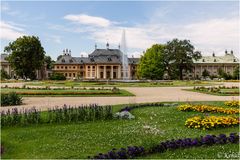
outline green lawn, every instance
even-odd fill
[[[84,89],[79,90],[81,89],[56,89],[52,90],[46,89],[21,89],[5,88],[1,88],[1,93],[5,94],[3,93],[15,92],[20,95],[25,96],[134,96],[134,94],[122,89],[119,90],[119,92],[114,92],[111,90],[100,90],[96,89],[92,90],[88,89],[82,90]]]
[[[21,127],[14,127],[2,128],[1,137],[2,144],[4,145],[5,151],[1,158],[21,158],[25,159],[42,158],[86,158],[101,152],[106,152],[114,148],[126,147],[130,145],[141,145],[147,148],[162,141],[174,139],[178,138],[195,137],[203,136],[207,134],[218,134],[223,133],[227,134],[240,131],[238,127],[228,128],[223,128],[208,130],[190,129],[184,126],[185,120],[190,117],[197,115],[202,115],[205,113],[191,112],[182,112],[177,110],[176,107],[149,107],[145,108],[139,108],[131,111],[137,118],[133,120],[119,120],[103,121],[87,122],[75,124],[63,124],[53,125],[55,124]],[[203,148],[204,147],[172,151],[165,152],[167,153],[150,155],[142,158],[217,158],[217,153],[232,152],[237,153],[239,149],[238,144],[228,144],[226,145],[222,145]],[[148,125],[159,129],[156,134],[142,127]],[[201,102],[207,104],[213,104],[221,106],[224,106],[223,102]],[[114,113],[124,106],[118,105],[114,107]],[[222,114],[214,113],[209,115],[224,115]]]
[[[70,86],[85,87],[126,87],[167,87],[171,86],[175,87],[180,86],[196,86],[214,85],[214,82],[198,81],[178,81],[160,82],[84,82],[66,81],[40,81],[42,82],[37,82],[27,83],[27,85],[40,86],[67,86],[72,87]]]

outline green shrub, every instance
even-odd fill
[[[66,77],[61,73],[54,73],[50,76],[50,80],[66,80]]]
[[[1,69],[1,80],[8,79],[10,79],[10,77],[5,70]]]
[[[11,92],[7,94],[1,94],[1,106],[14,105],[18,105],[22,104],[22,97],[20,96],[15,92]]]

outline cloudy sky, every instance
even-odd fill
[[[75,1],[69,2],[66,1],[52,2],[43,1],[39,2],[1,2],[1,20],[0,24],[1,32],[0,36],[1,40],[1,52],[3,52],[5,46],[10,42],[23,35],[34,35],[39,37],[46,53],[54,59],[61,54],[64,48],[68,48],[72,50],[72,55],[77,56],[90,54],[94,49],[95,42],[99,48],[106,48],[106,42],[108,41],[111,48],[116,48],[120,42],[123,29],[125,29],[129,56],[139,56],[146,49],[157,43],[165,43],[173,38],[188,39],[192,42],[197,50],[201,51],[203,55],[209,55],[214,52],[218,55],[224,54],[225,49],[232,50],[236,53],[239,53],[239,1],[200,1],[196,2],[188,1],[168,2],[160,1],[150,2],[144,1],[138,2],[134,1],[116,2],[79,2]]]

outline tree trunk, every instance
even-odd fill
[[[182,74],[183,70],[182,67],[180,67],[179,72],[180,72],[179,75],[180,80],[183,80],[183,72]]]

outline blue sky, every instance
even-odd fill
[[[23,35],[35,35],[39,37],[46,52],[49,55],[54,59],[61,54],[64,48],[68,48],[72,50],[72,55],[77,56],[90,54],[94,49],[95,42],[99,48],[104,48],[107,41],[110,43],[110,48],[116,48],[121,40],[122,29],[125,29],[129,56],[138,56],[153,44],[158,43],[165,43],[173,38],[188,39],[192,42],[197,50],[201,51],[203,55],[208,55],[214,52],[218,55],[224,54],[225,49],[232,50],[236,53],[239,53],[239,9],[239,2],[235,1],[228,2],[218,1],[209,2],[205,1],[193,2],[189,1],[183,2],[179,1],[177,2],[173,1],[169,2],[160,1],[150,2],[145,1],[137,2],[130,2],[126,1],[120,2],[99,2],[61,1],[57,2],[55,1],[49,2],[45,1],[35,2],[19,2],[3,1],[1,4],[1,53],[8,43]]]

